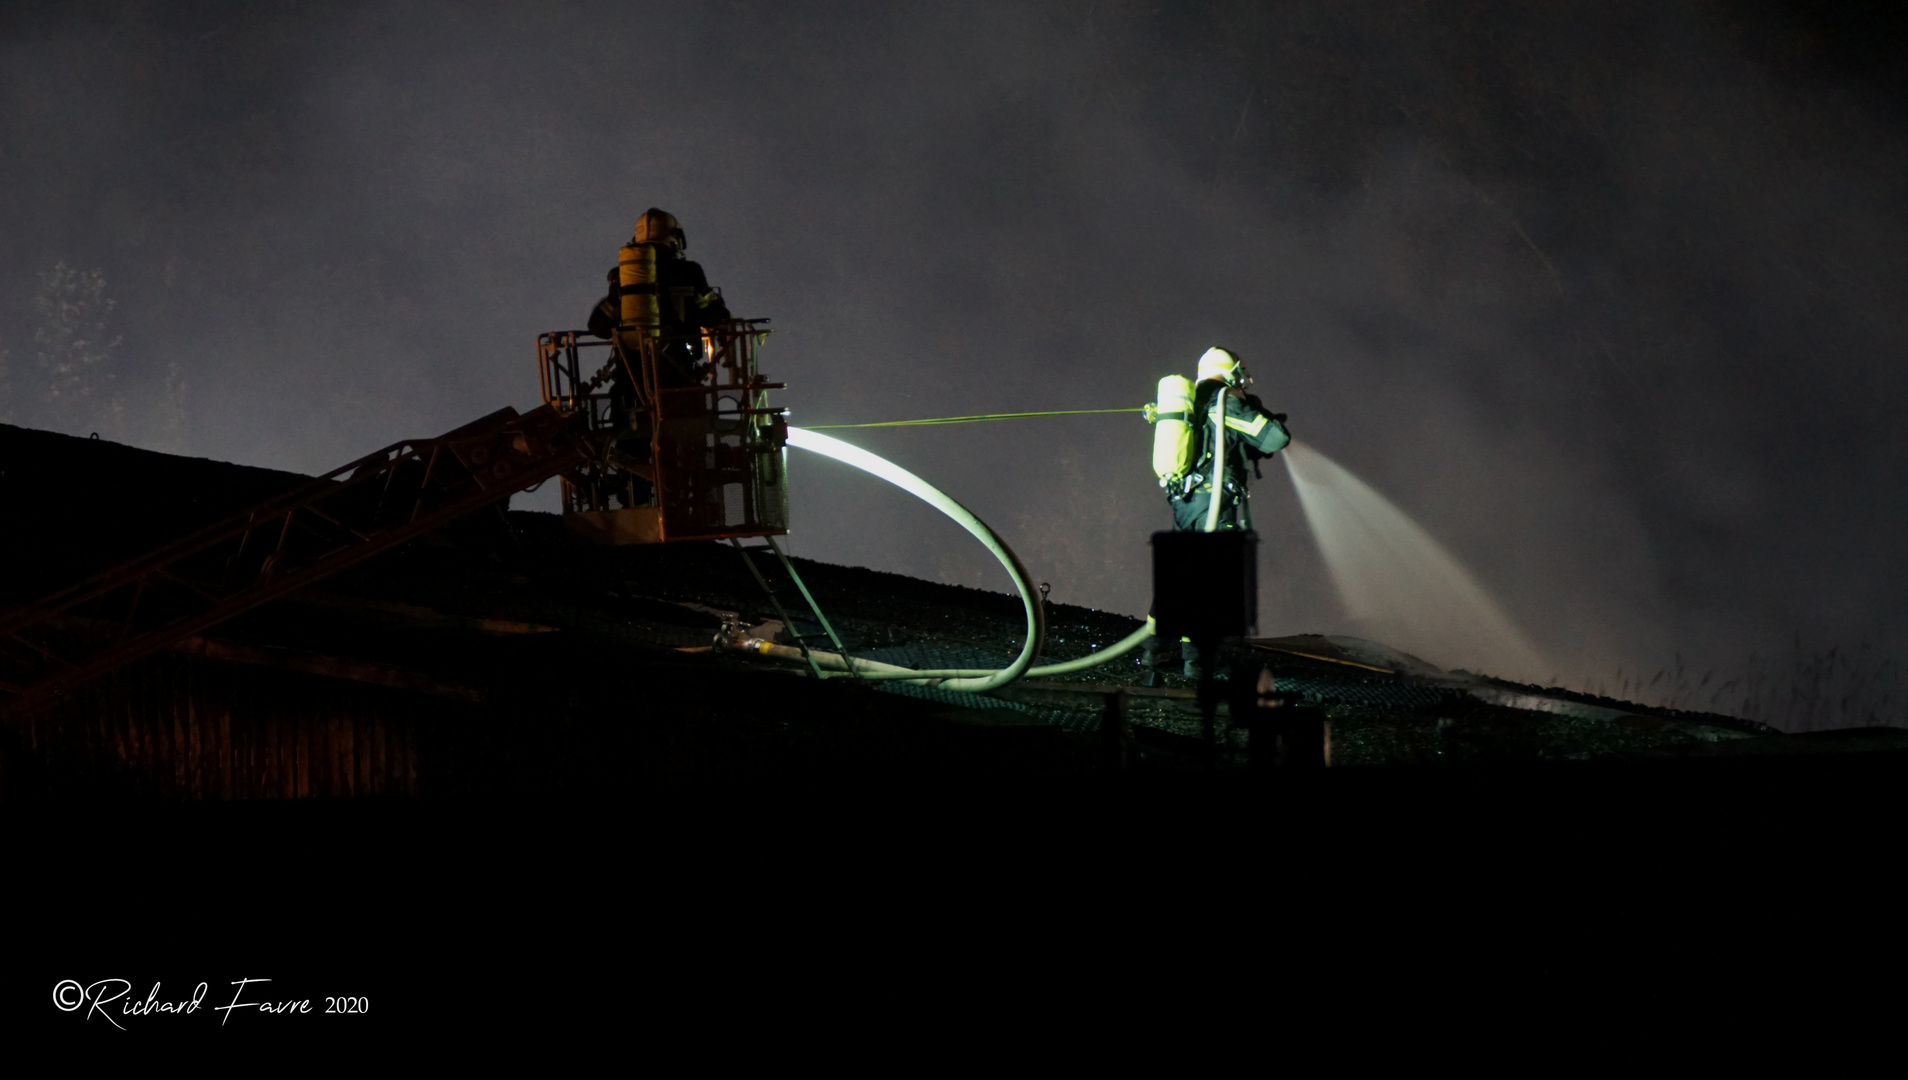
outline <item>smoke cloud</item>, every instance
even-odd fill
[[[0,346],[11,415],[41,424],[41,277],[58,265],[104,280],[124,439],[254,464],[318,472],[401,437],[435,434],[505,404],[535,404],[534,334],[581,325],[634,218],[651,204],[672,211],[736,313],[776,320],[762,359],[800,424],[1138,404],[1213,343],[1237,349],[1296,433],[1362,477],[1454,554],[1576,685],[1672,663],[1723,671],[1866,641],[1873,656],[1908,656],[1906,444],[1897,434],[1908,287],[1899,36],[1778,5],[1647,4],[1523,5],[1456,2],[1270,5],[272,4],[9,5],[0,16]],[[854,433],[856,441],[937,483],[1000,528],[1058,600],[1138,613],[1148,601],[1146,536],[1170,521],[1147,466],[1150,429],[1135,415]],[[795,549],[802,555],[1006,589],[987,554],[926,510],[828,463],[795,459]],[[1266,632],[1339,631],[1349,626],[1281,469],[1256,483]]]

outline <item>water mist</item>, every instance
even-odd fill
[[[1407,515],[1357,477],[1315,449],[1295,441],[1283,454],[1305,516],[1344,605],[1359,634],[1440,665],[1527,682],[1547,680],[1555,670],[1470,572]]]

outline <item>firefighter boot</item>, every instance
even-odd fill
[[[1160,667],[1178,659],[1179,643],[1166,638],[1155,635],[1147,638],[1143,644],[1141,661],[1144,671],[1141,682],[1145,687],[1157,687],[1161,681]]]
[[[1210,658],[1203,655],[1202,650],[1193,641],[1182,641],[1178,647],[1183,660],[1182,674],[1186,679],[1197,681],[1203,677],[1206,663]]]

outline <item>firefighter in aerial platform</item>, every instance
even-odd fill
[[[633,366],[638,338],[645,335],[660,340],[658,382],[663,387],[692,385],[697,379],[703,348],[693,332],[728,320],[730,316],[719,289],[711,287],[700,264],[684,258],[686,235],[675,217],[653,206],[638,219],[631,242],[620,250],[618,266],[608,272],[608,295],[592,310],[587,329],[598,338],[617,336]]]
[[[614,426],[629,430],[629,437],[618,440],[618,449],[639,464],[650,460],[649,431],[639,430],[638,389],[633,377],[640,377],[645,338],[656,363],[656,383],[661,389],[692,386],[700,380],[704,349],[697,331],[731,318],[719,290],[710,286],[701,265],[683,257],[687,236],[674,216],[652,206],[637,220],[631,241],[620,250],[618,264],[608,272],[608,294],[592,309],[587,330],[598,338],[614,338],[620,358],[610,394]],[[622,499],[627,507],[647,506],[653,501],[653,486],[634,474]]]
[[[1259,463],[1290,443],[1284,414],[1272,413],[1247,389],[1253,381],[1237,355],[1228,349],[1211,347],[1199,358],[1195,382],[1177,374],[1160,380],[1157,402],[1147,408],[1147,417],[1155,424],[1153,465],[1173,514],[1175,531],[1251,530],[1247,474],[1258,475]],[[1167,659],[1171,643],[1156,636],[1147,638],[1143,662],[1150,672]],[[1185,677],[1199,678],[1203,659],[1190,641],[1179,642]],[[1214,461],[1220,414],[1217,406],[1223,393],[1223,461]]]

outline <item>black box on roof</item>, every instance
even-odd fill
[[[1256,533],[1249,531],[1157,532],[1152,536],[1154,597],[1153,612],[1159,634],[1173,637],[1212,638],[1245,636],[1255,631],[1257,622]]]

